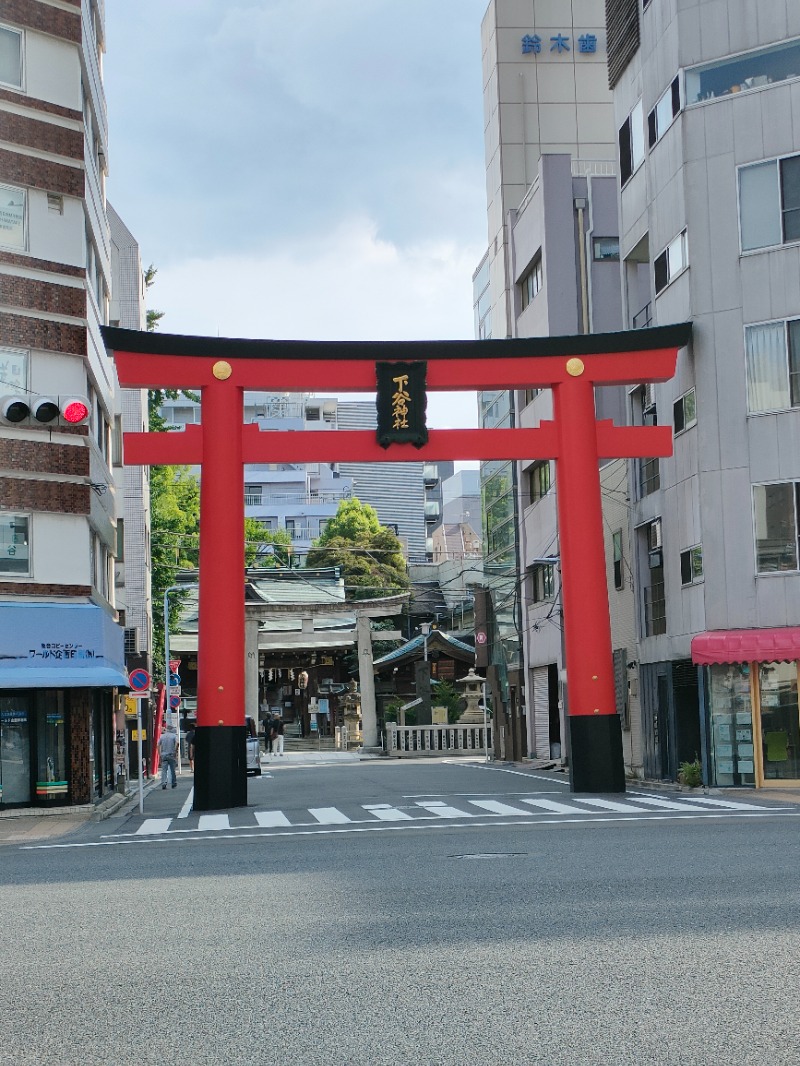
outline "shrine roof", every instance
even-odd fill
[[[413,360],[484,359],[488,357],[521,358],[637,352],[686,347],[691,336],[692,324],[688,322],[636,330],[563,336],[480,340],[384,341],[313,341],[207,337],[132,330],[103,326],[101,330],[107,351],[167,356],[181,356],[235,359],[348,360]]]

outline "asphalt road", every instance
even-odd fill
[[[629,794],[624,801],[647,810],[628,814],[584,803],[581,815],[539,809],[528,799],[573,805],[563,781],[478,766],[384,762],[315,769],[283,768],[250,785],[251,808],[230,815],[228,828],[203,831],[186,806],[189,784],[148,796],[145,817],[169,823],[165,832],[141,835],[139,812],[88,827],[53,846],[0,849],[0,906],[3,949],[0,1064],[108,1062],[218,1064],[235,1063],[463,1066],[657,1064],[799,1064],[797,1007],[800,990],[800,808],[755,794],[749,809],[666,810]],[[262,828],[257,812],[284,812],[287,825]],[[472,805],[476,800],[524,810],[515,816]],[[404,810],[409,818],[384,822],[373,810]],[[346,822],[321,820],[308,812],[338,810]],[[462,813],[457,817],[436,813],[438,803]]]

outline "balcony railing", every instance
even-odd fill
[[[638,313],[633,316],[632,324],[634,329],[651,327],[652,321],[652,307],[651,303],[647,303]]]
[[[350,490],[333,490],[327,491],[304,493],[267,493],[255,494],[245,493],[245,506],[258,506],[264,504],[290,504],[311,505],[337,503],[352,496]]]

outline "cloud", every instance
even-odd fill
[[[448,241],[422,241],[405,246],[380,238],[375,221],[356,216],[313,238],[277,241],[261,252],[227,252],[160,265],[150,304],[166,312],[161,327],[167,332],[218,336],[324,340],[394,340],[469,339],[474,336],[470,278],[484,249]],[[430,424],[438,426],[475,425],[478,418],[473,394],[431,394],[429,398]]]

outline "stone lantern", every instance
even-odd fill
[[[484,713],[480,705],[485,679],[476,673],[472,666],[469,673],[455,683],[456,685],[462,687],[464,691],[464,696],[467,705],[465,710],[458,720],[458,725],[484,725]]]
[[[348,749],[360,747],[363,742],[361,712],[361,700],[357,683],[352,681],[343,701],[343,717],[346,728],[347,744]]]

